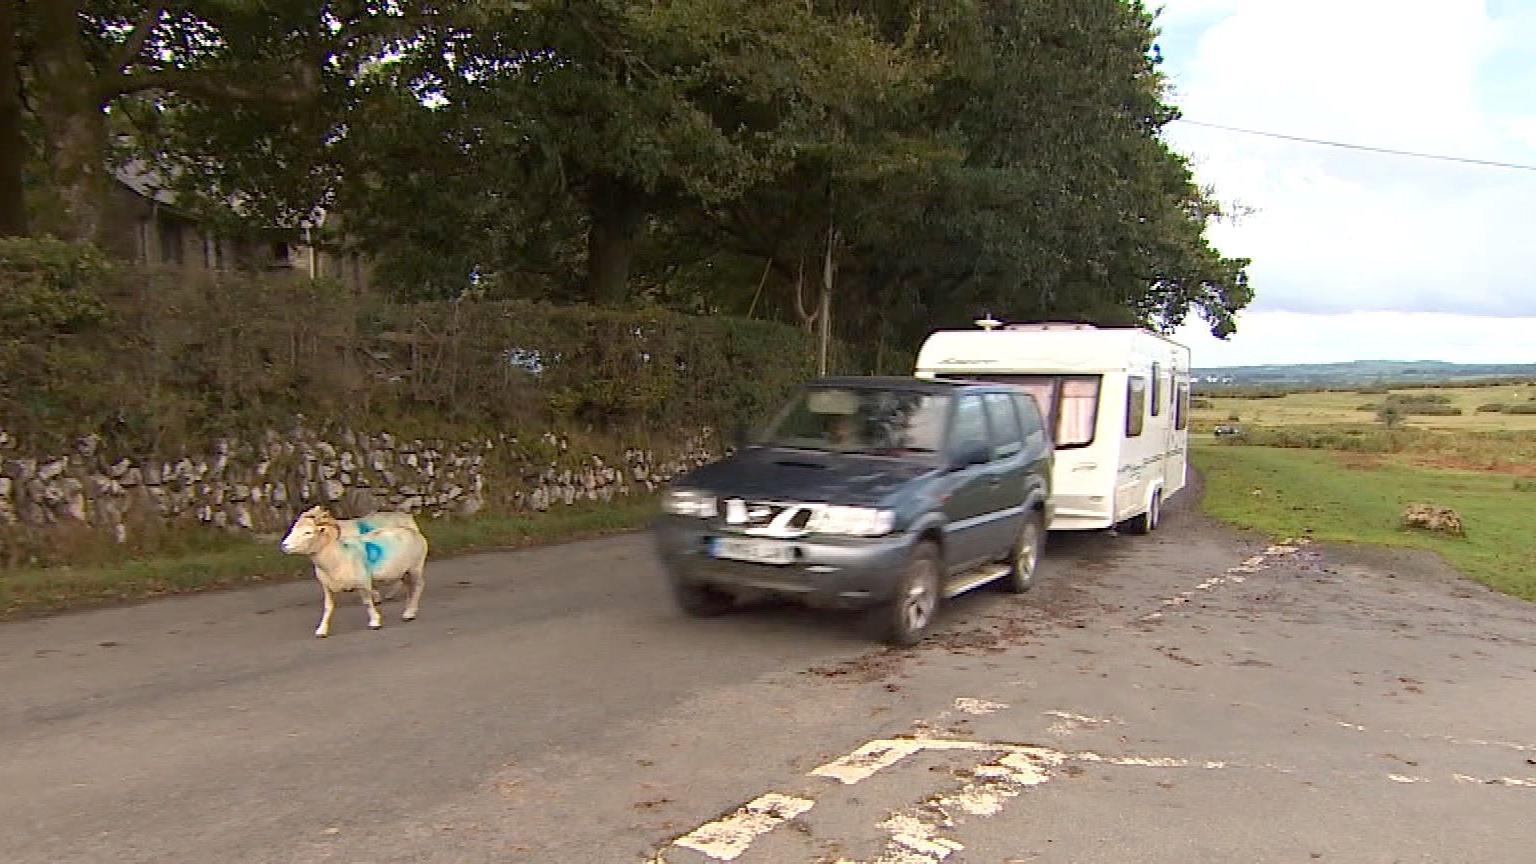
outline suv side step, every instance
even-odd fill
[[[993,563],[956,575],[946,584],[942,593],[944,599],[949,599],[985,584],[996,580],[1008,574],[1010,566],[1006,564]]]

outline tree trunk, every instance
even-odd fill
[[[22,109],[19,90],[19,77],[17,68],[18,0],[0,0],[0,236],[24,236],[29,234],[23,184],[23,166],[26,160],[26,152],[22,132]]]
[[[592,302],[603,305],[618,305],[629,298],[627,282],[633,258],[641,236],[645,211],[640,195],[622,181],[605,178],[597,181],[589,199],[590,226],[588,240],[587,285]]]
[[[38,44],[35,67],[37,109],[48,141],[54,185],[63,205],[65,222],[61,232],[70,239],[95,242],[102,238],[108,185],[105,165],[106,125],[95,77],[84,52],[77,16],[80,0],[54,0],[34,5],[38,19]]]
[[[835,227],[829,226],[824,261],[822,290],[819,310],[817,314],[819,327],[818,370],[820,375],[828,375],[828,360],[831,331],[831,299],[835,269],[834,258],[834,248],[837,241],[837,233]]]

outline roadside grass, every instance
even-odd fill
[[[1192,451],[1205,481],[1204,509],[1216,519],[1278,537],[1309,537],[1319,540],[1417,548],[1435,551],[1459,571],[1499,591],[1529,600],[1536,600],[1536,533],[1531,530],[1536,511],[1536,493],[1529,481],[1497,473],[1425,467],[1390,458],[1363,458],[1360,454],[1254,446],[1222,446],[1198,438]],[[1401,527],[1401,513],[1410,502],[1453,507],[1463,518],[1467,536],[1457,538]]]
[[[1359,410],[1362,405],[1381,402],[1386,396],[1380,393],[1350,391],[1296,393],[1269,399],[1244,399],[1197,392],[1195,396],[1210,404],[1191,412],[1192,422],[1202,428],[1226,422],[1231,415],[1240,417],[1240,423],[1268,426],[1311,426],[1329,424],[1370,424],[1374,418],[1373,412]],[[1441,395],[1448,399],[1450,405],[1463,411],[1459,416],[1406,416],[1403,423],[1404,427],[1437,430],[1495,430],[1536,432],[1536,414],[1509,414],[1478,412],[1483,405],[1531,403],[1536,394],[1536,385],[1502,385],[1489,387],[1444,387],[1393,390],[1392,393],[1407,396]]]
[[[170,595],[313,578],[309,559],[282,554],[276,547],[276,540],[228,539],[215,546],[183,555],[126,560],[105,566],[30,568],[0,570],[0,620],[29,617]],[[604,504],[586,503],[525,515],[487,515],[464,519],[421,520],[430,545],[429,563],[443,558],[476,552],[566,542],[628,532],[643,527],[654,511],[654,497],[643,495],[620,503]]]

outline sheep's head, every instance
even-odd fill
[[[301,513],[279,546],[285,554],[310,555],[337,539],[340,534],[340,527],[337,521],[328,511],[321,507],[314,507]]]

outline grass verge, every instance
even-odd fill
[[[30,617],[97,606],[246,585],[313,578],[309,559],[281,554],[275,543],[233,539],[220,547],[181,556],[125,560],[110,566],[33,568],[0,571],[0,620]],[[644,496],[620,503],[576,505],[536,514],[480,516],[468,519],[421,520],[429,541],[432,560],[479,551],[560,543],[641,529],[655,508],[652,497]]]
[[[1434,551],[1461,572],[1500,591],[1536,601],[1536,535],[1529,529],[1536,510],[1536,494],[1521,485],[1524,481],[1504,474],[1423,467],[1390,460],[1366,462],[1335,452],[1248,446],[1215,446],[1202,442],[1194,450],[1205,481],[1204,507],[1209,514],[1225,522],[1277,536],[1306,536],[1321,540],[1418,548]],[[1452,507],[1462,516],[1467,536],[1456,538],[1400,527],[1404,506],[1417,502]]]

